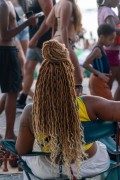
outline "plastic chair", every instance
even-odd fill
[[[114,170],[117,170],[117,174],[118,180],[120,180],[120,168],[119,170],[120,165],[119,161],[120,157],[120,153],[118,149],[118,140],[119,142],[118,133],[118,128],[117,123],[109,122],[110,121],[94,120],[96,121],[82,122],[82,124],[84,128],[84,136],[86,143],[87,144],[88,144],[97,140],[100,140],[106,144],[109,152],[114,154],[116,158],[116,161],[111,161],[110,168],[106,171],[108,171],[108,174],[106,178],[104,179],[108,180],[111,174]],[[24,170],[28,178],[28,180],[32,180],[31,175],[34,176],[34,175],[31,170],[27,165],[25,161],[24,162],[20,156],[19,155],[19,159],[18,163],[20,167]],[[15,141],[11,140],[1,140],[1,143],[3,147],[15,154],[17,154],[16,150],[15,149]],[[52,180],[56,179],[57,180],[64,179],[62,180],[67,180],[69,179],[66,175],[62,174],[62,165],[60,161],[59,166],[59,177],[53,178],[49,178],[49,180],[51,179]],[[37,152],[32,152],[31,154],[27,154],[24,156],[34,156],[49,155],[49,153]],[[93,176],[92,176],[81,178],[83,180],[87,178],[95,177],[96,176],[101,174],[103,173],[101,173]],[[115,135],[117,139],[116,143],[110,136],[113,136],[111,135]],[[41,178],[37,178],[42,180],[44,180]],[[116,178],[115,180],[117,180]]]

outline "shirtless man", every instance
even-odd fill
[[[1,98],[0,105],[0,112],[2,107],[3,109],[3,105],[5,106],[6,122],[6,126],[5,139],[16,139],[16,137],[14,133],[14,127],[16,108],[16,102],[17,94],[20,88],[22,79],[21,76],[20,67],[18,61],[18,52],[15,46],[15,36],[27,26],[32,25],[34,26],[36,22],[36,16],[31,17],[18,27],[16,25],[16,16],[15,12],[14,7],[10,1],[6,0],[0,0],[0,85],[2,93],[6,93],[6,98]]]

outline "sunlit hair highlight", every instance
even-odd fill
[[[77,34],[81,32],[82,30],[82,15],[80,11],[80,9],[77,4],[76,1],[77,0],[68,0],[72,3],[73,9],[72,13],[73,17],[74,21],[73,21],[75,29]]]
[[[83,129],[82,129],[77,109],[76,104],[76,99],[74,79],[74,69],[69,57],[69,53],[67,49],[66,49],[64,45],[55,40],[46,41],[43,45],[42,52],[43,58],[43,62],[40,68],[35,91],[33,104],[32,119],[33,128],[36,139],[39,144],[44,144],[44,136],[48,134],[50,139],[49,143],[51,155],[51,160],[53,164],[60,153],[62,156],[62,162],[67,169],[70,176],[70,165],[73,160],[78,168],[78,174],[80,170],[80,165],[86,155],[85,156],[84,150],[84,146]],[[42,135],[42,143],[39,137]]]

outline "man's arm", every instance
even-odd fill
[[[104,98],[96,96],[83,96],[83,98],[88,114],[88,115],[92,121],[93,120],[97,118],[101,118],[99,119],[104,120],[120,122],[120,102],[118,101],[114,101],[108,100]]]
[[[53,6],[53,1],[51,0],[38,0],[39,3],[41,7],[43,12],[44,12],[45,19],[44,20],[40,26],[38,30],[30,41],[29,46],[29,47],[34,48],[36,47],[37,43],[39,38],[45,34],[50,28],[51,27],[47,26],[45,22],[46,22],[46,18],[47,18]]]
[[[46,20],[46,24],[50,27],[54,27],[53,26],[55,22],[55,7],[54,5],[48,16]]]
[[[38,17],[33,16],[31,17],[22,24],[19,26],[14,28],[14,27],[11,29],[9,29],[9,19],[10,11],[8,6],[6,5],[8,4],[3,4],[0,10],[0,22],[1,26],[0,28],[1,32],[2,40],[9,40],[14,37],[20,32],[27,26],[31,25],[35,25],[36,21],[36,18]]]
[[[23,155],[24,154],[31,153],[33,148],[34,140],[34,136],[32,126],[32,117],[31,113],[32,109],[32,105],[28,105],[24,110],[22,116],[21,115],[21,120],[20,125],[19,132],[16,142],[16,149],[18,153],[19,154]]]

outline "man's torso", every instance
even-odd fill
[[[5,18],[3,17],[8,16],[7,19],[7,23],[4,24],[4,21],[0,21],[0,46],[13,46],[15,45],[14,38],[12,38],[4,40],[2,36],[3,27],[2,29],[3,25],[4,27],[4,29],[8,30],[8,31],[15,28],[16,26],[16,16],[14,8],[11,2],[9,1],[1,0],[0,3],[0,11],[1,11],[0,15],[0,19]],[[6,13],[4,13],[4,7],[6,10],[5,12],[7,11],[7,15]]]

